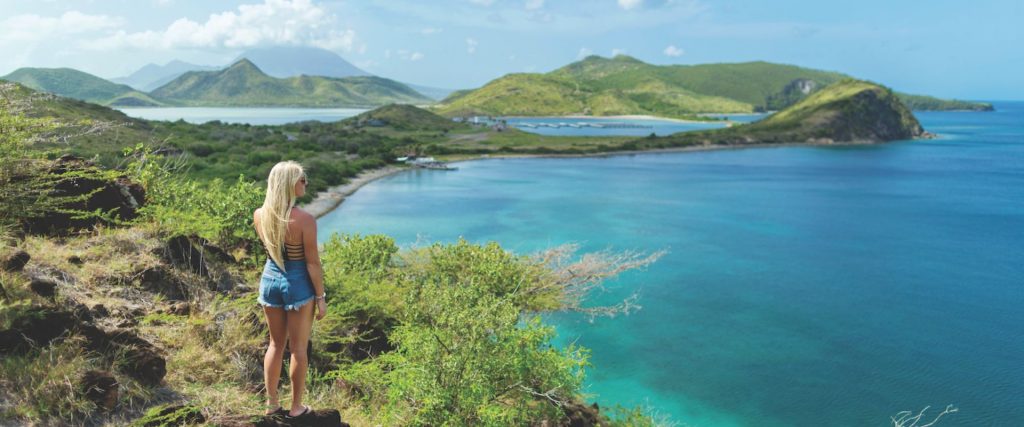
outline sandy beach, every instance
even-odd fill
[[[404,166],[384,166],[386,167],[365,171],[361,173],[347,183],[342,185],[331,187],[326,190],[319,193],[314,200],[300,207],[317,218],[318,218],[333,210],[343,202],[345,198],[352,194],[366,184],[382,177],[389,176],[402,171],[409,170],[409,168]]]

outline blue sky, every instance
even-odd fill
[[[843,72],[908,92],[969,99],[1024,99],[1024,0],[933,1],[863,0],[859,2],[714,0],[500,0],[380,1],[250,0],[240,1],[120,0],[24,1],[0,0],[0,76],[23,66],[72,67],[108,78],[126,75],[148,63],[165,63],[174,59],[207,65],[222,65],[250,46],[299,45],[328,48],[368,72],[406,82],[445,88],[471,88],[510,72],[546,72],[590,54],[609,56],[621,52],[653,64],[690,64],[763,60]]]

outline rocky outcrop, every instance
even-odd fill
[[[18,354],[27,352],[35,347],[44,347],[69,334],[78,333],[86,338],[86,348],[117,359],[123,371],[128,375],[144,384],[153,385],[159,384],[166,374],[166,361],[155,346],[132,331],[123,329],[108,331],[93,324],[90,310],[82,306],[81,310],[67,311],[38,308],[31,309],[13,321],[9,329],[0,331],[0,354]]]
[[[66,198],[71,201],[59,211],[49,212],[40,217],[30,219],[23,224],[26,231],[33,233],[42,233],[63,234],[71,231],[84,229],[106,221],[92,217],[82,218],[67,211],[93,212],[100,211],[110,215],[111,219],[122,221],[128,221],[137,217],[139,208],[146,202],[144,187],[125,178],[119,178],[112,181],[100,179],[93,172],[97,169],[93,163],[70,155],[65,155],[54,161],[49,167],[48,174],[68,177],[59,181],[53,189],[52,196]]]

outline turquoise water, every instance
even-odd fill
[[[679,132],[724,127],[726,123],[720,122],[693,122],[651,119],[597,118],[536,117],[535,117],[506,118],[508,124],[523,131],[545,135],[562,136],[609,136],[613,135],[638,136],[646,136],[653,133],[660,136]]]
[[[254,125],[275,125],[312,120],[324,122],[331,122],[354,116],[366,111],[366,109],[344,108],[258,108],[208,107],[170,107],[166,108],[118,108],[128,116],[151,120],[172,121],[183,120],[190,123],[200,124],[215,120],[219,120],[226,123],[246,123]]]
[[[321,238],[334,231],[392,234],[401,244],[455,240],[459,235],[478,242],[493,240],[521,254],[569,242],[581,242],[584,252],[605,249],[670,250],[669,254],[644,271],[628,272],[594,301],[616,301],[638,289],[644,309],[628,316],[590,322],[574,313],[549,316],[564,340],[574,340],[594,350],[587,388],[599,404],[648,405],[688,426],[890,426],[889,417],[899,411],[956,404],[961,411],[944,419],[939,426],[1024,425],[1024,102],[997,103],[995,113],[917,113],[927,130],[941,134],[941,139],[852,147],[797,147],[564,159],[497,159],[460,163],[457,171],[413,171],[368,184],[320,222]]]

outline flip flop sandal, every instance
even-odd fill
[[[300,418],[309,414],[312,412],[312,408],[307,405],[303,405],[304,409],[303,412],[295,416],[290,416],[292,415],[286,414],[285,417],[287,419],[293,419]]]

